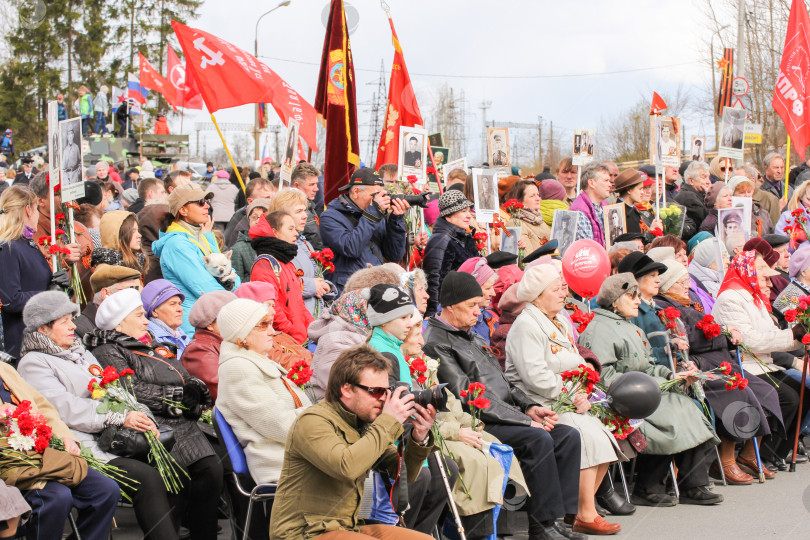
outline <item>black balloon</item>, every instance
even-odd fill
[[[661,402],[661,393],[658,383],[651,377],[644,373],[635,371],[622,374],[615,379],[606,392],[608,403],[614,411],[629,418],[638,419],[646,418],[655,412]]]

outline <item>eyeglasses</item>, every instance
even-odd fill
[[[200,199],[202,200],[194,201],[190,201],[185,204],[195,204],[199,206],[200,207],[204,207],[209,204],[209,203],[208,199]]]
[[[369,387],[364,385],[352,383],[352,386],[362,389],[375,399],[379,399],[384,396],[386,392],[391,388],[387,387]]]
[[[266,331],[272,323],[272,321],[270,320],[264,320],[255,325],[254,328],[259,330]]]

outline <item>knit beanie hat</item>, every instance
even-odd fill
[[[218,314],[223,307],[237,298],[237,295],[230,291],[218,290],[205,293],[196,301],[189,312],[188,320],[191,325],[198,329],[205,328],[215,322]]]
[[[239,340],[243,340],[264,317],[268,315],[268,307],[261,303],[245,298],[238,298],[225,305],[219,313],[216,319],[220,334],[224,341],[235,343]]]
[[[483,257],[473,257],[468,259],[459,267],[458,271],[468,273],[474,276],[477,282],[477,283],[483,287],[492,276],[495,276],[495,272],[487,263],[487,259]]]
[[[712,263],[716,261],[716,245],[717,239],[712,238],[712,239],[701,242],[695,247],[692,256],[692,261],[698,265],[706,268],[710,267]]]
[[[670,287],[683,278],[688,275],[687,269],[679,262],[673,259],[670,259],[663,262],[667,266],[667,270],[659,276],[660,280],[659,290],[662,292],[666,292]]]
[[[63,291],[45,291],[37,294],[30,298],[23,308],[23,320],[26,332],[35,332],[39,327],[57,320],[67,314],[79,315],[80,311],[79,306],[71,302],[68,296]]]
[[[560,273],[553,265],[547,264],[539,264],[528,269],[518,284],[516,292],[516,296],[519,301],[526,302],[530,302],[534,300],[556,280],[560,280]]]
[[[440,215],[442,217],[446,217],[455,213],[474,206],[474,204],[465,197],[463,193],[455,190],[448,190],[439,197],[438,204]]]
[[[172,283],[165,279],[157,279],[147,284],[143,289],[141,293],[141,297],[143,302],[143,306],[146,311],[146,316],[151,317],[155,309],[174,296],[179,296],[181,302],[185,300],[184,294]]]
[[[366,313],[370,326],[377,327],[406,315],[412,315],[414,306],[410,296],[403,290],[399,287],[388,284],[378,284],[370,289],[368,295],[368,305]]]
[[[706,231],[700,231],[693,236],[687,243],[687,252],[691,255],[698,244],[709,238],[713,238],[713,235]]]
[[[538,188],[540,196],[542,200],[552,200],[565,201],[566,193],[565,189],[561,183],[555,179],[546,179],[539,182]]]
[[[250,299],[262,303],[271,300],[275,300],[277,297],[276,287],[272,283],[261,281],[254,281],[241,284],[236,290],[235,293],[236,297]]]
[[[137,189],[133,188],[129,188],[124,191],[122,195],[122,199],[129,204],[133,204],[138,198],[138,193]]]
[[[483,296],[483,292],[480,286],[472,275],[465,272],[450,271],[445,277],[442,283],[439,296],[439,301],[442,306],[452,306],[473,298]]]
[[[754,185],[752,181],[747,177],[738,175],[733,177],[729,179],[728,184],[732,194],[733,195],[737,188],[739,186],[744,183],[748,183],[749,184]]]
[[[668,259],[675,259],[675,251],[673,247],[669,246],[660,246],[655,248],[650,249],[646,254],[649,258],[656,262],[663,262]]]
[[[95,321],[97,327],[102,330],[113,330],[131,313],[139,307],[143,307],[141,296],[137,290],[128,288],[117,292],[105,298],[99,306],[96,314]]]
[[[636,280],[632,273],[627,272],[611,275],[603,283],[599,291],[596,301],[599,306],[606,309],[610,309],[613,305],[623,294],[630,293],[638,290],[638,285]]]

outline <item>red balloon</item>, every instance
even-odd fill
[[[604,247],[591,239],[582,239],[575,242],[568,247],[562,261],[563,276],[571,289],[583,298],[592,298],[596,296],[602,284],[610,274],[610,263],[608,255]]]

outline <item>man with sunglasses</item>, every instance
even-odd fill
[[[287,439],[283,464],[270,522],[271,537],[278,540],[308,538],[323,540],[362,540],[370,537],[395,540],[428,540],[432,537],[414,531],[388,525],[365,525],[358,515],[363,495],[365,479],[371,469],[385,469],[391,478],[397,478],[402,459],[408,472],[408,481],[415,481],[422,463],[434,448],[430,429],[437,413],[431,405],[426,409],[414,403],[412,394],[404,394],[404,387],[389,390],[390,362],[368,345],[359,345],[342,352],[331,368],[324,401],[306,409],[291,428]],[[413,430],[399,443],[400,457],[394,444],[403,435],[403,425],[407,420],[413,424]]]
[[[188,321],[189,310],[203,293],[226,289],[206,268],[203,258],[213,253],[221,253],[215,238],[207,226],[210,220],[209,209],[209,201],[215,194],[205,192],[195,182],[175,186],[168,197],[169,212],[173,220],[164,231],[160,231],[158,239],[151,244],[152,252],[159,258],[163,277],[176,286],[185,297],[182,306],[184,311],[182,329],[190,339],[196,330]],[[233,289],[242,283],[237,275]],[[209,232],[204,232],[207,227]]]
[[[96,329],[95,318],[98,307],[104,299],[116,292],[129,288],[133,288],[140,292],[141,288],[141,274],[136,270],[123,266],[114,266],[106,264],[99,264],[90,278],[90,284],[93,294],[92,300],[74,321],[76,328],[74,332],[76,336],[83,338],[85,334],[89,333]]]

